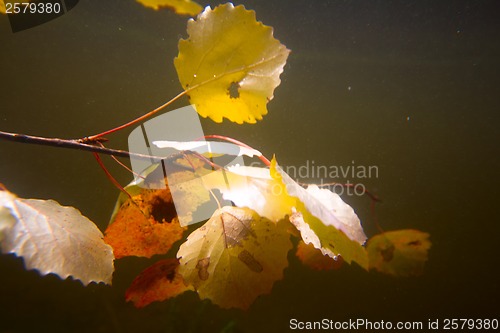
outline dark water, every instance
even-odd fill
[[[242,1],[249,8],[256,10],[258,19],[275,28],[275,34],[292,52],[266,118],[257,125],[214,124],[204,119],[205,132],[228,135],[248,143],[270,157],[274,152],[283,166],[301,166],[308,162],[326,166],[377,166],[379,176],[360,180],[384,200],[375,210],[380,223],[386,230],[412,228],[430,232],[433,244],[423,277],[400,279],[363,271],[354,265],[331,272],[315,272],[304,267],[290,254],[284,280],[276,282],[272,294],[260,297],[248,311],[222,310],[208,302],[201,302],[192,293],[139,310],[124,302],[124,292],[136,274],[155,261],[135,258],[117,261],[113,287],[94,285],[84,288],[76,281],[62,281],[53,276],[44,277],[23,269],[22,261],[9,256],[0,256],[0,332],[139,332],[287,332],[290,320],[343,320],[365,318],[374,321],[423,321],[438,318],[500,318],[498,189],[499,151],[500,23],[496,1],[298,1]],[[1,73],[0,106],[0,130],[46,136],[73,138],[93,134],[122,123],[156,107],[181,91],[173,65],[178,39],[185,35],[186,19],[166,11],[156,13],[129,1],[83,1],[67,14],[51,22],[23,32],[12,34],[6,17],[0,17]],[[0,141],[0,182],[21,197],[52,198],[65,205],[75,206],[104,229],[118,193],[88,153]],[[375,231],[367,198],[344,197],[358,213],[368,233]],[[107,162],[114,175],[124,184],[130,182],[130,174]],[[113,136],[110,146],[126,149],[127,131]],[[185,99],[172,108],[186,105]]]

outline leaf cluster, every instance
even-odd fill
[[[139,275],[127,291],[126,298],[138,307],[170,298],[190,290],[224,308],[248,308],[258,296],[270,293],[274,283],[283,278],[283,271],[288,265],[287,254],[293,247],[292,237],[299,238],[296,255],[305,265],[318,270],[337,269],[344,263],[355,263],[365,270],[374,270],[394,276],[414,276],[422,273],[430,245],[429,234],[411,229],[380,233],[368,239],[354,210],[335,193],[314,185],[302,187],[280,168],[275,158],[270,162],[257,151],[234,140],[241,147],[241,154],[258,157],[268,165],[264,167],[235,166],[224,168],[211,163],[214,151],[200,153],[198,142],[155,141],[159,147],[172,147],[181,151],[181,157],[153,165],[122,191],[104,237],[94,224],[72,207],[64,207],[51,200],[20,199],[0,186],[0,244],[2,252],[23,256],[27,269],[37,269],[43,274],[54,273],[63,278],[71,276],[87,284],[94,282],[111,283],[113,260],[128,256],[149,257],[168,254],[176,242],[183,241],[174,258],[162,259]],[[273,29],[256,20],[255,12],[228,3],[212,9],[208,7],[195,19],[188,22],[188,38],[179,42],[179,53],[174,63],[184,91],[165,105],[186,94],[201,116],[220,122],[224,119],[237,123],[254,123],[267,114],[267,104],[272,98],[290,51],[273,36]],[[211,200],[215,190],[221,192],[224,199],[233,202],[232,206],[220,206],[206,222],[186,236],[187,229],[181,221],[189,224],[197,210]],[[163,7],[173,8],[179,13],[195,15],[201,11],[200,6],[188,0],[136,0],[143,5],[157,10]],[[91,143],[102,145],[102,135],[96,135]],[[168,179],[163,174],[167,162],[171,168]],[[144,117],[105,133],[111,133],[144,118]]]

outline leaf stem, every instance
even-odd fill
[[[93,152],[93,154],[97,162],[102,169],[105,173],[107,178],[112,182],[114,186],[124,193],[132,200],[132,198],[131,194],[126,191],[120,184],[111,174],[107,169],[102,161],[99,154],[95,152]]]

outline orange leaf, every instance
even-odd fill
[[[339,255],[337,261],[326,255],[323,255],[321,251],[317,249],[311,244],[306,244],[302,241],[300,241],[297,248],[296,254],[300,261],[305,265],[315,270],[329,270],[338,269],[342,266],[343,262],[342,257]]]
[[[129,199],[121,206],[116,215],[114,220],[108,227],[105,233],[105,242],[112,246],[116,259],[128,256],[137,256],[150,257],[156,254],[164,254],[168,252],[173,244],[178,240],[182,238],[183,233],[186,228],[180,226],[169,188],[157,190],[144,189],[138,194]]]
[[[137,308],[141,308],[155,301],[163,301],[176,296],[188,290],[192,290],[194,288],[185,286],[182,278],[177,272],[177,268],[180,264],[176,259],[172,258],[159,261],[145,270],[138,276],[134,280],[126,292],[125,297],[127,301],[132,301]]]

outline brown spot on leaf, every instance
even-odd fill
[[[239,89],[240,87],[239,83],[235,82],[231,82],[231,83],[228,89],[228,93],[230,97],[231,98],[235,99],[240,97]]]
[[[395,249],[394,245],[388,246],[390,247],[381,250],[381,254],[383,258],[384,261],[387,262],[391,261],[393,258]]]
[[[238,256],[239,259],[251,270],[255,272],[259,273],[263,271],[263,267],[262,266],[247,250],[243,250]]]
[[[227,212],[223,212],[220,217],[223,225],[223,229],[225,240],[226,248],[230,248],[235,246],[240,245],[242,240],[247,238],[248,235],[255,237],[255,234],[251,228],[251,220],[237,216]]]
[[[198,262],[196,266],[196,267],[198,270],[198,275],[200,279],[201,280],[205,281],[206,280],[209,278],[208,267],[210,263],[210,257],[209,257],[199,260]]]
[[[151,215],[153,216],[154,220],[160,223],[170,223],[177,215],[174,204],[171,200],[167,201],[163,197],[158,196],[153,199],[151,203]]]

